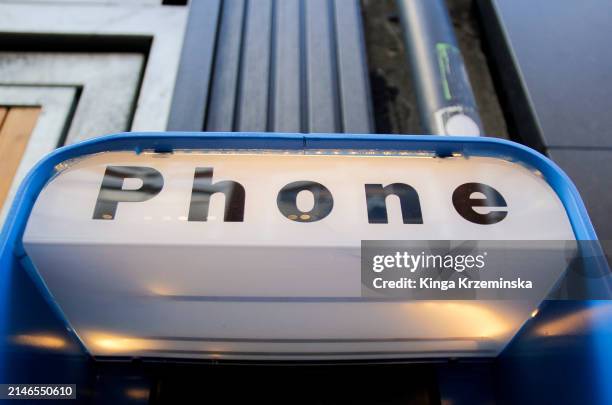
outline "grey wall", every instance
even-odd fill
[[[612,13],[612,3],[606,0],[587,0],[583,1],[563,0],[552,1],[540,0],[479,0],[490,49],[502,82],[506,104],[514,128],[511,135],[528,145],[546,153],[564,169],[576,184],[583,197],[600,239],[612,239],[612,222],[609,214],[612,209],[612,131],[612,92],[610,88],[612,81],[612,55],[608,50],[612,29],[609,17]]]

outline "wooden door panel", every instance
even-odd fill
[[[20,162],[29,140],[41,110],[41,107],[13,107],[11,108],[0,108],[0,206],[1,208],[5,200]]]

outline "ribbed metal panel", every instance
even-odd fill
[[[192,71],[185,66],[196,62],[201,66],[212,66],[209,77],[186,81],[179,76],[175,93],[175,100],[196,100],[201,106],[175,106],[173,113],[182,115],[171,120],[177,128],[184,130],[267,132],[330,132],[373,133],[371,101],[359,0],[223,0],[220,5],[215,35],[202,36],[202,28],[190,22],[199,19],[211,22],[213,10],[192,5],[190,20],[185,42],[191,50],[184,50],[180,71]],[[201,51],[214,47],[214,52],[204,55]],[[198,112],[187,119],[185,111]],[[189,37],[195,34],[199,34],[199,41]],[[195,92],[199,93],[200,97],[188,96]],[[200,69],[200,74],[206,74],[206,69]]]

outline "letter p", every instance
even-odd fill
[[[111,220],[115,218],[117,207],[119,202],[141,202],[149,200],[158,194],[163,187],[164,182],[163,177],[160,172],[150,167],[132,166],[107,166],[100,189],[94,210],[93,219]],[[130,189],[124,190],[124,181],[128,178],[136,178],[142,180],[142,185],[137,189]]]

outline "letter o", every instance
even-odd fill
[[[279,191],[277,198],[277,205],[280,212],[287,218],[293,221],[300,222],[314,222],[322,219],[329,215],[333,207],[333,198],[331,193],[326,187],[319,183],[310,181],[297,181],[288,184]],[[312,193],[314,198],[314,205],[310,211],[304,212],[298,209],[297,204],[297,195],[302,191],[308,191]]]

